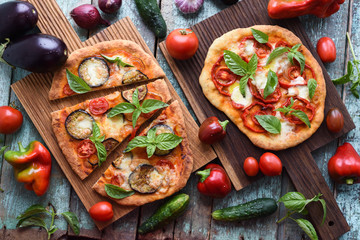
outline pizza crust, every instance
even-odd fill
[[[271,37],[278,37],[284,39],[291,45],[302,44],[301,40],[290,31],[284,28],[277,26],[261,25],[257,25],[250,28],[238,29],[233,30],[216,39],[210,47],[205,62],[204,67],[200,76],[199,81],[205,96],[215,107],[224,112],[251,141],[255,145],[261,148],[271,150],[281,150],[296,146],[310,137],[318,129],[322,122],[324,117],[324,109],[326,93],[325,79],[324,79],[321,67],[307,48],[302,45],[300,50],[306,58],[306,63],[312,67],[315,73],[318,85],[314,96],[311,102],[316,104],[316,112],[312,121],[311,122],[311,128],[301,129],[301,131],[294,135],[285,137],[268,136],[264,134],[254,132],[244,126],[241,116],[241,112],[232,107],[231,103],[227,102],[227,97],[220,94],[212,81],[211,74],[212,67],[223,53],[224,50],[228,50],[230,46],[240,42],[243,37],[248,36],[252,36],[251,28],[257,29],[265,33]]]
[[[92,46],[82,48],[75,51],[71,53],[64,66],[54,74],[51,88],[49,94],[49,99],[52,100],[67,97],[69,96],[63,94],[63,90],[64,86],[68,83],[66,76],[66,69],[73,73],[78,73],[78,67],[85,58],[97,56],[108,52],[110,53],[117,50],[123,50],[142,60],[145,66],[143,73],[147,75],[149,79],[165,77],[165,74],[159,65],[154,61],[153,57],[146,53],[139,45],[134,42],[126,40],[115,40],[111,41],[106,41],[96,44]],[[101,87],[92,88],[91,91],[95,91],[101,89],[110,88],[105,86],[99,86]],[[115,87],[123,84],[120,83],[112,87]]]

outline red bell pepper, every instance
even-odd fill
[[[271,18],[276,19],[291,18],[300,16],[310,14],[314,15],[320,18],[328,17],[333,14],[337,12],[340,8],[340,4],[344,3],[345,0],[270,0],[268,6],[268,13]]]
[[[199,192],[207,196],[209,196],[215,198],[223,198],[231,192],[231,183],[229,178],[225,171],[220,165],[214,164],[208,164],[205,168],[205,170],[200,171],[196,172],[196,174],[201,176],[200,180],[197,185]]]
[[[198,136],[200,140],[201,141],[207,144],[212,144],[221,140],[226,136],[226,127],[229,122],[228,120],[221,122],[218,118],[213,116],[206,119],[200,126]]]
[[[3,155],[6,161],[13,166],[16,179],[20,182],[24,183],[27,190],[33,190],[36,195],[40,196],[44,194],[47,190],[49,184],[51,169],[51,156],[49,152],[41,143],[37,141],[32,141],[25,149],[20,142],[18,143],[19,147],[19,151],[8,151]]]
[[[360,157],[359,155],[350,143],[344,143],[343,145],[338,147],[334,156],[329,160],[328,165],[328,170],[330,177],[334,180],[339,183],[345,183],[350,185],[354,183],[360,183]]]

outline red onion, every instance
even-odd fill
[[[194,13],[198,11],[200,9],[204,2],[204,0],[175,0],[175,4],[181,12],[185,14]]]
[[[100,9],[101,10],[105,13],[110,13],[108,14],[115,13],[117,11],[118,11],[122,4],[122,0],[98,0],[98,4]]]
[[[101,17],[99,12],[93,5],[89,4],[85,4],[77,7],[73,9],[70,13],[71,16],[79,27],[87,29],[91,29],[95,28],[98,24],[101,24],[109,26],[110,24],[109,22]]]

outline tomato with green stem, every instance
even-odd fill
[[[185,60],[191,58],[196,52],[198,48],[199,44],[198,38],[197,37],[195,33],[190,29],[176,29],[170,33],[166,39],[166,46],[168,51],[173,58],[180,60]]]

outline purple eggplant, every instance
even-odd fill
[[[66,62],[68,55],[67,47],[63,41],[58,38],[54,36],[43,34],[33,34],[29,35],[26,35],[11,42],[6,46],[2,56],[2,59],[10,65],[24,69],[29,71],[38,73],[49,72],[53,72],[62,66]]]
[[[35,27],[38,20],[38,15],[37,11],[33,5],[27,2],[19,1],[9,1],[11,2],[6,2],[0,5],[0,42],[4,42],[5,38],[10,38],[11,40],[16,37],[22,35]]]

